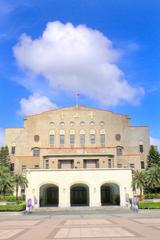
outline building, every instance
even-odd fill
[[[116,114],[110,111],[103,110],[81,106],[73,106],[60,109],[52,110],[24,118],[24,128],[7,128],[5,132],[6,143],[10,149],[12,165],[13,170],[19,172],[27,171],[27,177],[29,181],[29,186],[27,190],[27,196],[31,196],[37,207],[42,206],[60,206],[83,205],[97,206],[109,204],[125,205],[125,194],[132,195],[131,184],[131,168],[137,169],[141,169],[145,168],[147,155],[149,150],[149,136],[148,127],[144,126],[130,126],[130,119],[128,115]]]

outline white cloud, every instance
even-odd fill
[[[150,137],[150,144],[153,145],[157,146],[160,151],[160,139],[156,138]]]
[[[29,98],[28,99],[22,98],[20,102],[20,109],[19,114],[23,116],[26,115],[31,115],[39,113],[52,109],[57,108],[56,104],[54,104],[50,101],[48,97],[39,95],[40,94],[34,93],[33,95],[29,96]]]
[[[35,75],[37,80],[37,76],[41,76],[47,81],[46,88],[50,88],[58,93],[64,92],[68,94],[78,91],[82,94],[91,99],[97,100],[104,105],[116,105],[123,102],[129,102],[133,104],[136,104],[144,93],[143,89],[132,87],[125,78],[123,71],[118,67],[117,62],[120,56],[120,51],[114,49],[110,40],[100,32],[89,28],[83,25],[81,25],[74,27],[71,23],[63,24],[57,21],[48,23],[46,28],[43,33],[42,36],[37,39],[33,40],[27,35],[23,34],[18,44],[14,48],[14,55],[20,67],[25,71]],[[23,85],[28,86],[32,89],[32,85],[36,86],[34,79],[28,79]],[[38,91],[38,81],[36,87],[36,91]]]
[[[0,147],[3,146],[4,142],[4,129],[2,128],[0,128]]]

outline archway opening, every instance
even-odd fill
[[[83,184],[76,184],[72,186],[71,185],[70,194],[70,200],[71,206],[89,206],[89,187],[87,185]]]
[[[120,205],[120,190],[118,185],[114,183],[106,183],[101,186],[101,204],[102,206],[109,205]]]
[[[40,207],[54,207],[58,206],[59,200],[59,189],[56,185],[52,184],[45,184],[40,187]]]

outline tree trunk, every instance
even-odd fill
[[[18,201],[18,184],[16,184],[16,201]]]

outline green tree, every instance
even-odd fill
[[[10,162],[9,150],[7,146],[3,146],[5,147],[1,147],[0,150],[0,165],[9,166]]]
[[[151,146],[149,152],[147,159],[147,162],[148,168],[151,167],[152,164],[156,164],[160,165],[160,153],[156,150],[154,146]]]
[[[140,198],[142,195],[143,189],[145,186],[145,180],[144,175],[145,177],[145,172],[140,170],[135,170],[132,180],[132,186],[134,190],[139,189],[140,191]]]
[[[160,166],[156,164],[152,164],[145,172],[145,184],[147,189],[149,190],[149,189],[154,192],[158,192],[157,191],[160,187]]]
[[[27,187],[28,181],[24,175],[22,174],[17,173],[15,174],[14,174],[13,178],[16,190],[16,200],[18,200],[18,193],[19,187],[23,188]]]
[[[5,199],[5,195],[8,193],[9,193],[13,192],[14,186],[13,181],[13,177],[10,173],[9,168],[3,165],[1,166],[0,167],[0,191],[4,196]]]

